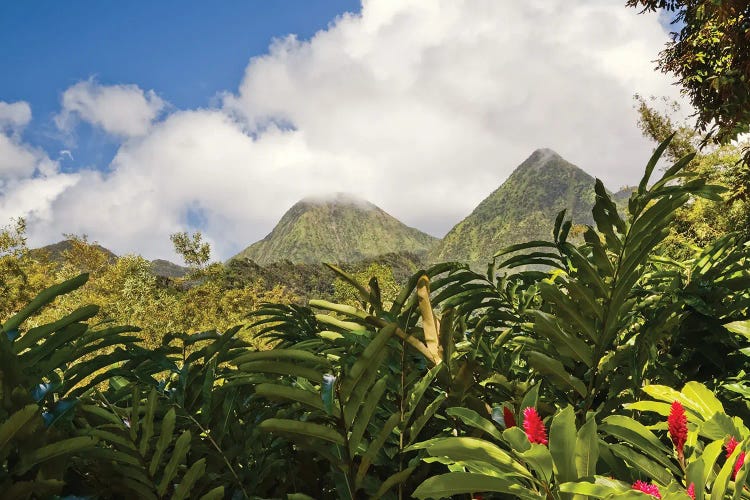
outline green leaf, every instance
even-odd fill
[[[370,421],[387,386],[388,379],[384,377],[377,381],[369,393],[363,405],[355,418],[351,433],[349,437],[350,456],[356,455],[360,443]]]
[[[738,334],[750,339],[750,320],[744,320],[740,321],[737,321],[725,324],[724,327],[731,332]]]
[[[710,390],[703,385],[697,382],[692,381],[685,384],[681,392],[685,396],[694,402],[704,419],[709,417],[717,413],[724,413],[724,409],[721,403]]]
[[[594,476],[596,473],[596,466],[598,461],[599,449],[596,420],[592,415],[578,431],[576,439],[575,459],[577,472],[579,478]]]
[[[14,413],[4,421],[0,427],[0,452],[4,449],[13,438],[20,432],[29,434],[42,423],[39,417],[40,408],[35,404],[30,404],[19,410]],[[37,416],[37,422],[31,423],[33,418]]]
[[[234,359],[233,363],[238,366],[247,363],[257,361],[277,360],[281,361],[309,363],[315,365],[321,365],[328,366],[331,364],[324,358],[311,352],[297,349],[274,349],[262,351],[248,352]]]
[[[318,439],[342,446],[345,444],[344,438],[336,431],[324,425],[298,421],[289,419],[272,418],[265,420],[258,425],[260,429],[265,431],[294,436],[299,436]]]
[[[535,319],[534,326],[535,332],[547,338],[554,343],[559,350],[565,347],[568,354],[577,361],[583,362],[586,366],[591,367],[593,363],[593,354],[592,350],[584,341],[577,337],[570,335],[562,329],[553,315],[539,311],[534,311],[533,314]]]
[[[94,447],[97,441],[94,437],[80,436],[61,440],[45,446],[40,447],[22,455],[21,461],[18,471],[18,475],[23,475],[36,465],[48,460],[76,453],[86,449]]]
[[[187,430],[180,435],[176,441],[168,462],[164,469],[161,480],[157,489],[159,495],[162,496],[166,493],[167,489],[175,477],[177,472],[177,468],[185,459],[190,449],[191,439],[191,431]]]
[[[165,415],[161,423],[160,434],[155,449],[154,454],[151,459],[149,466],[149,473],[152,477],[155,476],[161,461],[162,456],[172,441],[175,424],[176,416],[174,408],[170,408]]]
[[[257,395],[271,400],[282,399],[299,402],[311,408],[326,412],[324,404],[320,395],[309,391],[280,384],[268,383],[263,383],[256,386],[255,391]],[[332,408],[333,412],[338,414],[338,408]]]
[[[266,373],[305,378],[313,382],[320,384],[323,378],[322,374],[314,369],[287,362],[271,361],[253,361],[239,365],[239,370],[250,373]]]
[[[545,482],[551,482],[553,474],[553,459],[549,449],[543,445],[532,442],[530,448],[520,454],[523,458],[537,473]]]
[[[599,499],[607,498],[614,494],[622,492],[622,489],[608,485],[599,484],[583,481],[579,482],[568,482],[561,484],[559,488],[561,492],[570,493],[592,497]]]
[[[199,478],[204,474],[206,466],[206,459],[202,458],[194,463],[185,474],[175,490],[175,492],[172,497],[173,500],[182,500],[188,498],[193,487]]]
[[[411,417],[418,406],[424,394],[429,387],[435,377],[445,366],[445,364],[441,363],[432,368],[416,383],[412,387],[407,398],[407,409],[404,415],[404,423],[407,424],[411,421]]]
[[[667,403],[651,401],[637,401],[639,402],[625,404],[624,407],[627,409],[635,411],[649,411],[654,412],[665,417],[669,415],[671,411],[671,404]]]
[[[434,476],[426,480],[414,491],[413,496],[419,499],[425,499],[432,498],[437,499],[449,497],[456,495],[478,492],[496,492],[516,495],[520,498],[540,498],[512,479],[465,472],[450,472],[445,474]]]
[[[550,426],[549,441],[549,451],[553,459],[557,472],[557,477],[558,481],[563,482],[572,481],[578,478],[576,467],[576,439],[575,414],[572,406],[569,406],[559,411],[554,417]]]
[[[397,485],[402,483],[408,479],[417,467],[409,467],[393,474],[383,481],[375,494],[372,498],[377,499],[381,498],[392,488]]]
[[[516,415],[516,420],[520,422],[524,410],[529,407],[536,408],[538,403],[538,395],[541,383],[541,381],[533,386],[525,393],[520,406]]]
[[[214,488],[202,496],[201,496],[199,500],[222,500],[224,497],[224,486],[219,486]]]
[[[373,462],[388,438],[399,423],[400,421],[400,416],[398,413],[394,413],[384,424],[376,438],[371,443],[363,457],[356,474],[355,483],[358,488],[361,484],[370,466]]]
[[[580,396],[585,397],[587,392],[585,384],[580,380],[567,372],[561,362],[540,353],[532,351],[528,355],[529,364],[540,373],[545,374],[550,376],[555,385],[573,388]]]
[[[31,347],[39,341],[47,337],[54,332],[61,330],[75,323],[85,321],[91,318],[97,314],[99,310],[99,306],[89,305],[79,308],[63,318],[53,322],[30,329],[20,338],[15,342],[14,347],[15,352],[22,352],[23,350]]]
[[[521,453],[530,449],[531,445],[524,431],[517,426],[506,429],[503,433],[503,439],[510,445],[512,449],[518,453]]]
[[[362,378],[369,372],[373,370],[377,370],[378,366],[374,366],[374,361],[378,359],[378,355],[382,350],[386,348],[388,342],[397,328],[397,324],[393,323],[381,329],[369,343],[352,367],[347,375],[342,382],[341,389],[341,396],[344,401],[348,401],[349,397]]]
[[[626,442],[641,452],[646,454],[663,465],[672,469],[675,473],[679,473],[679,468],[669,459],[673,454],[672,450],[665,447],[659,439],[647,428],[632,418],[620,415],[611,415],[603,420],[602,424],[599,427],[600,430]]]
[[[639,470],[644,474],[662,484],[668,484],[672,479],[672,475],[667,468],[661,465],[633,450],[625,446],[618,444],[612,444],[608,446],[612,452],[627,462],[631,466]]]
[[[737,429],[734,423],[730,417],[723,413],[714,413],[712,417],[699,424],[699,434],[713,440],[722,440],[727,436],[732,436],[739,437],[740,433]]]
[[[475,411],[468,408],[460,407],[453,407],[446,410],[447,415],[458,418],[467,425],[483,431],[498,440],[502,440],[502,434],[492,422],[482,417]]]

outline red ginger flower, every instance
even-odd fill
[[[690,483],[686,491],[687,495],[693,500],[695,500],[695,487],[694,483]]]
[[[512,412],[509,408],[504,406],[503,409],[503,416],[504,422],[506,429],[517,426],[515,418]]]
[[[735,479],[737,474],[744,464],[746,454],[743,450],[738,456],[733,468],[732,480]],[[732,435],[725,445],[726,451],[726,458],[729,459],[739,443]]]
[[[672,404],[670,413],[667,419],[669,435],[677,451],[678,457],[682,460],[684,456],[684,448],[687,438],[687,420],[684,408],[680,402],[674,401]]]
[[[738,441],[732,436],[731,436],[725,445],[726,451],[726,458],[729,458],[734,451],[737,445],[738,445]]]
[[[657,486],[655,485],[638,480],[632,486],[633,489],[646,493],[654,497],[661,499],[661,495]]]
[[[738,455],[737,460],[734,466],[732,477],[732,480],[735,480],[737,474],[744,464],[746,455],[747,454],[743,451]]]
[[[525,432],[530,442],[544,445],[548,444],[546,429],[542,420],[534,407],[527,407],[523,412],[524,417],[523,426]]]

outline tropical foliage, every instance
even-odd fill
[[[80,274],[43,291],[1,325],[0,487],[8,499],[66,495],[95,498],[445,498],[648,499],[748,499],[746,454],[750,448],[750,387],[744,382],[750,344],[750,245],[743,233],[725,233],[678,256],[664,253],[681,208],[705,199],[721,203],[724,187],[708,183],[699,169],[689,168],[694,155],[682,157],[655,179],[659,160],[670,145],[670,137],[658,147],[623,213],[599,180],[594,185],[593,223],[571,240],[572,224],[561,211],[554,222],[551,237],[500,249],[482,274],[461,263],[443,263],[415,273],[397,293],[384,270],[372,267],[373,277],[329,267],[339,277],[338,300],[267,301],[234,326],[212,330],[189,326],[147,338],[135,328],[102,320],[100,308],[87,306],[70,310],[63,305],[100,278]],[[210,304],[229,295],[207,265],[196,275],[196,304]],[[158,324],[160,310],[142,311]],[[104,306],[116,311],[116,299]]]

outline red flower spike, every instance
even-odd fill
[[[731,436],[725,445],[726,453],[726,458],[729,458],[734,451],[737,445],[738,445],[738,441],[732,436]]]
[[[686,491],[686,494],[693,500],[695,500],[695,487],[694,483],[690,483]]]
[[[516,422],[515,418],[511,410],[507,407],[503,407],[503,416],[504,422],[506,429],[514,427],[517,425]]]
[[[657,486],[655,485],[638,480],[632,485],[632,489],[643,492],[657,498],[662,499],[661,495]]]
[[[680,402],[674,401],[671,407],[671,410],[667,420],[669,435],[677,451],[678,457],[682,461],[684,457],[684,448],[687,438],[687,420],[684,408]]]
[[[746,454],[743,450],[738,456],[734,466],[732,477],[732,480],[735,480],[736,476],[739,471],[743,466],[745,461]]]
[[[534,407],[527,407],[523,412],[524,417],[523,426],[525,432],[530,442],[544,445],[548,444],[546,429],[542,420]]]
[[[734,436],[731,436],[725,445],[726,453],[726,457],[728,460],[735,450],[739,443]],[[744,464],[746,454],[743,450],[738,456],[735,463],[732,476],[732,480],[735,479],[738,472]]]

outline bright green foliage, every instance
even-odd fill
[[[636,96],[640,118],[639,125],[645,137],[659,143],[673,136],[665,153],[670,159],[676,161],[688,154],[694,153],[695,157],[684,169],[705,179],[710,183],[724,186],[729,191],[722,195],[723,203],[717,203],[699,198],[693,199],[677,211],[670,235],[665,240],[663,253],[679,259],[687,259],[694,253],[696,248],[704,247],[717,238],[729,232],[740,232],[744,238],[750,237],[750,201],[732,195],[745,183],[742,162],[743,149],[747,144],[727,144],[713,148],[706,147],[700,148],[700,137],[696,131],[685,123],[675,122],[670,116],[670,112],[676,112],[680,109],[678,104],[666,102],[669,108],[666,112],[659,111],[652,102],[648,102],[640,96]]]
[[[210,245],[202,240],[202,236],[200,232],[193,233],[191,237],[187,232],[180,232],[169,235],[171,240],[177,253],[181,255],[186,265],[194,269],[201,269],[207,264],[210,258]]]
[[[698,114],[698,127],[702,130],[710,129],[720,142],[725,142],[750,129],[750,15],[750,4],[745,0],[628,0],[627,5],[635,7],[643,6],[645,10],[666,9],[673,13],[680,30],[673,35],[673,40],[660,55],[659,66],[662,71],[674,73]]]
[[[364,269],[353,273],[349,273],[362,287],[367,286],[376,287],[377,290],[385,307],[390,307],[400,291],[399,287],[394,278],[392,269],[388,266],[377,263],[372,263]],[[350,305],[361,305],[361,300],[357,292],[357,288],[338,277],[333,283],[334,291],[333,299],[337,302]]]

